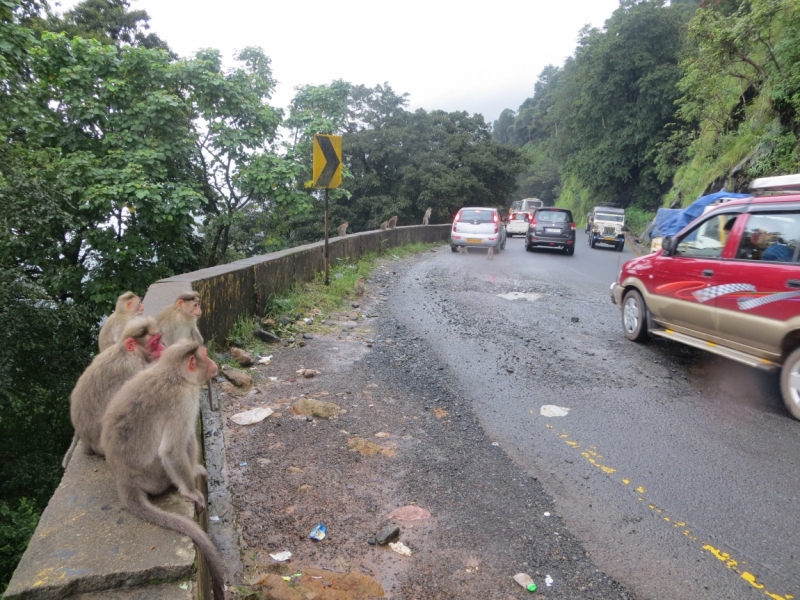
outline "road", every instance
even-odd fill
[[[486,431],[519,467],[541,480],[555,501],[558,512],[601,569],[642,597],[671,599],[743,599],[800,597],[800,477],[800,422],[791,419],[782,406],[776,378],[705,353],[660,340],[638,346],[622,337],[619,310],[610,303],[608,289],[623,262],[633,257],[632,250],[590,249],[582,232],[574,257],[543,251],[526,253],[521,237],[508,240],[507,249],[489,261],[484,251],[462,255],[442,251],[404,271],[399,286],[405,291],[391,296],[386,305],[401,327],[431,347]],[[541,417],[542,404],[570,408],[567,417]],[[499,295],[529,293],[530,300],[507,300]]]

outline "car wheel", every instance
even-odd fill
[[[781,372],[781,391],[784,402],[787,408],[794,418],[800,420],[800,348],[793,351],[787,358],[784,363]]]
[[[640,342],[644,341],[648,338],[647,325],[647,313],[645,303],[640,293],[636,290],[629,290],[623,298],[622,307],[622,319],[623,331],[626,338],[635,342]]]
[[[455,253],[458,252],[458,249],[456,245],[452,245],[451,243],[451,251]]]
[[[532,247],[531,244],[527,243],[526,242],[525,249],[527,252],[531,252],[532,251]]]
[[[622,252],[624,249],[624,242],[622,242],[618,244],[617,250],[620,252]]]
[[[569,257],[570,256],[574,255],[574,251],[575,251],[574,247],[572,248],[568,248],[566,249],[566,253]]]
[[[594,239],[590,234],[589,240],[589,244],[591,248],[595,248],[595,243]]]

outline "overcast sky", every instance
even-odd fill
[[[132,9],[145,9],[151,17],[151,28],[181,56],[190,56],[199,48],[209,47],[221,50],[229,65],[234,51],[249,46],[260,46],[272,60],[273,72],[279,84],[272,104],[287,107],[296,85],[328,83],[336,79],[370,86],[387,81],[397,93],[408,92],[410,108],[457,110],[481,113],[491,123],[505,107],[516,109],[532,92],[537,76],[547,64],[561,65],[574,51],[579,30],[587,23],[600,28],[618,5],[618,0],[407,0],[396,2],[363,0],[131,0]],[[61,11],[75,5],[77,0],[63,0]]]

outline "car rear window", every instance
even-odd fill
[[[525,213],[515,213],[513,217],[514,220],[526,220],[527,216],[527,214]]]
[[[491,210],[471,209],[469,210],[462,210],[461,213],[460,220],[463,221],[473,223],[488,223],[493,222],[493,218],[494,212]]]
[[[560,223],[571,222],[571,214],[567,211],[545,210],[539,210],[536,214],[536,219],[540,221],[545,221],[555,223]]]

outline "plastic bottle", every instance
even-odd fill
[[[537,589],[537,587],[533,580],[528,574],[524,573],[517,573],[513,578],[517,583],[530,592],[535,592]]]

